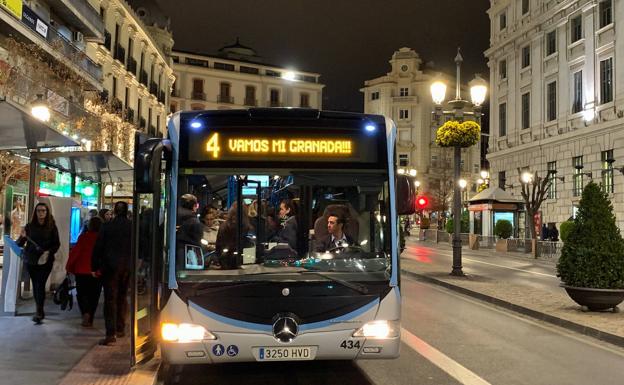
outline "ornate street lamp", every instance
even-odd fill
[[[473,115],[478,124],[480,121],[481,111],[480,107],[485,100],[487,92],[487,82],[478,75],[469,83],[470,87],[471,102],[461,99],[461,92],[460,71],[463,58],[458,47],[457,54],[455,58],[456,68],[456,86],[455,99],[448,101],[448,104],[452,107],[452,111],[442,111],[442,104],[445,100],[446,86],[442,81],[435,81],[431,86],[432,99],[436,106],[434,112],[438,122],[443,115],[449,117],[455,121],[463,123],[465,115]],[[457,145],[453,145],[454,149],[454,174],[453,215],[454,219],[453,248],[453,263],[451,275],[459,276],[463,276],[461,248],[462,243],[460,238],[461,224],[461,190],[460,186],[461,162],[461,146]],[[473,112],[463,110],[466,106],[473,107]]]

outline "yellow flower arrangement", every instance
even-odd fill
[[[480,133],[480,125],[473,121],[460,122],[453,120],[445,122],[437,131],[436,138],[436,144],[442,147],[469,147],[475,144],[479,141]]]

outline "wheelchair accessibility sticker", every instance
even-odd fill
[[[231,357],[233,357],[237,355],[238,353],[238,347],[235,345],[229,345],[227,349],[227,355]]]
[[[220,344],[213,345],[212,352],[215,356],[219,357],[223,355],[225,351],[224,346]]]

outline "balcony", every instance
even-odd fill
[[[104,46],[107,50],[111,51],[112,37],[111,33],[107,31],[105,31],[104,34]]]
[[[191,96],[193,100],[200,100],[204,101],[206,100],[206,96],[205,93],[201,92],[199,92],[193,91]]]
[[[132,123],[134,123],[134,110],[130,108],[128,108],[125,110],[124,119],[126,121]]]
[[[139,82],[142,84],[147,87],[148,85],[148,75],[146,71],[144,70],[142,70],[140,71]]]
[[[165,92],[161,90],[158,94],[158,99],[157,97],[159,103],[165,104],[166,100],[166,96]]]
[[[234,103],[234,99],[232,96],[228,95],[217,95],[217,102],[220,103],[232,104]]]
[[[110,107],[111,105],[111,110],[115,113],[119,114],[122,112],[123,108],[123,104],[120,99],[114,98],[111,102]]]
[[[62,54],[82,70],[86,72],[94,79],[98,82],[102,80],[102,67],[90,59],[85,52],[77,47],[57,31],[51,27],[48,27],[48,40],[50,45],[57,51]]]
[[[118,42],[115,46],[114,59],[117,60],[123,64],[125,64],[125,48],[123,48]]]
[[[150,84],[149,90],[152,95],[157,96],[158,96],[158,85],[154,82],[152,81]]]
[[[102,19],[98,12],[85,0],[47,0],[47,2],[57,15],[75,27],[87,38],[98,40],[102,39],[104,31],[104,24]]]
[[[257,99],[251,98],[245,98],[244,103],[245,106],[257,106],[258,104],[258,103]]]
[[[126,65],[127,70],[134,75],[136,75],[137,65],[137,63],[135,59],[131,57],[128,57]]]

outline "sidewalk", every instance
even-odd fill
[[[455,277],[449,275],[453,259],[445,255],[440,257],[448,259],[448,265],[446,269],[409,258],[410,246],[424,247],[434,252],[452,250],[448,244],[436,244],[417,240],[408,236],[406,249],[401,258],[402,273],[421,280],[437,284],[473,297],[505,308],[552,324],[620,346],[624,348],[624,312],[615,313],[609,312],[582,312],[580,307],[570,299],[564,289],[554,285],[548,288],[531,286],[530,284],[511,284],[507,281],[479,274],[478,267],[472,266],[472,273],[466,277]],[[520,253],[509,255],[491,250],[472,251],[465,247],[461,250],[465,256],[499,257],[508,258],[515,261],[522,260],[551,269],[552,275],[556,275],[556,266],[554,261],[537,261]]]
[[[48,297],[45,309],[46,317],[42,325],[34,325],[31,318],[34,313],[34,305],[32,298],[20,307],[20,315],[15,317],[11,316],[0,317],[0,385],[23,385],[60,384],[64,385],[99,384],[115,385],[120,384],[151,385],[156,383],[157,362],[151,362],[134,370],[130,369],[130,341],[128,337],[119,340],[114,347],[97,346],[97,341],[104,336],[104,325],[101,313],[102,304],[100,304],[93,329],[80,327],[81,319],[76,302],[72,311],[63,311]]]

